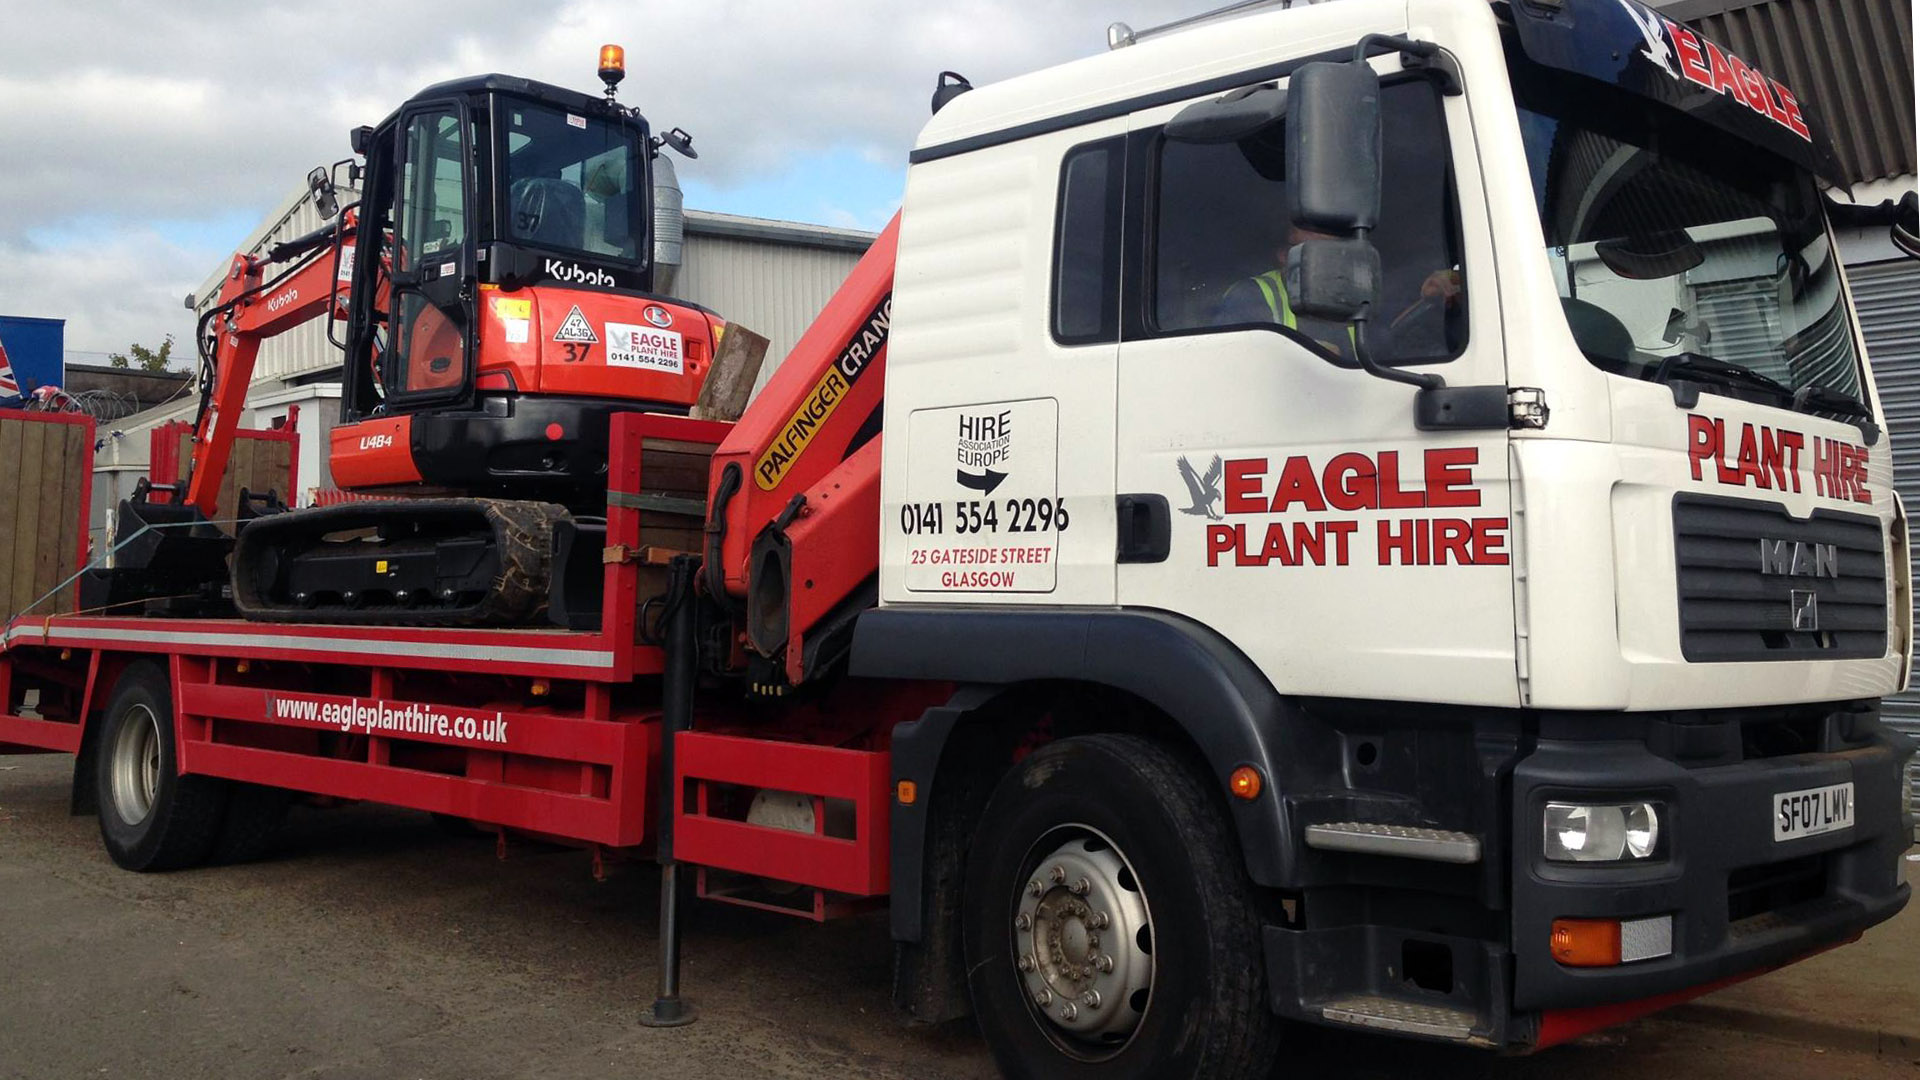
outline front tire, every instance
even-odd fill
[[[980,821],[967,863],[963,924],[969,985],[980,1024],[1000,1068],[1010,1077],[1168,1080],[1179,1077],[1235,1080],[1265,1076],[1277,1048],[1280,1023],[1268,1006],[1257,899],[1223,809],[1199,772],[1161,744],[1128,735],[1101,734],[1060,740],[1027,756],[1001,780]]]
[[[130,665],[119,679],[105,715],[95,758],[100,828],[104,846],[115,863],[124,869],[147,872],[184,868],[204,861],[218,838],[227,803],[228,787],[216,779],[179,775],[170,682],[163,668],[147,660]]]

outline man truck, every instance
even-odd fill
[[[230,582],[182,612],[157,589],[106,590],[113,610],[16,620],[0,642],[0,744],[76,753],[76,806],[97,807],[109,852],[134,870],[193,864],[260,834],[291,792],[404,806],[662,863],[661,992],[643,1022],[687,1022],[677,976],[680,893],[827,920],[883,903],[895,948],[895,999],[917,1021],[974,1018],[1003,1070],[1017,1077],[1263,1077],[1290,1024],[1313,1023],[1514,1052],[1545,1048],[1853,940],[1908,902],[1899,863],[1914,828],[1901,783],[1910,745],[1879,722],[1879,699],[1907,685],[1912,630],[1907,520],[1893,486],[1888,434],[1820,187],[1840,179],[1811,102],[1740,57],[1632,0],[1346,0],[1207,17],[1160,33],[1114,28],[1107,53],[978,89],[945,75],[911,158],[902,210],[737,423],[687,417],[688,386],[604,410],[604,498],[550,500],[551,562],[542,566],[547,604],[487,605],[488,625],[448,625],[448,606],[372,590],[402,555],[415,590],[472,568],[429,561],[388,515],[343,531],[242,523]],[[504,257],[480,227],[426,230],[452,324],[553,349],[609,334],[589,306],[511,303],[537,284],[539,260]],[[219,603],[273,582],[276,568],[363,582],[299,619],[290,586],[262,620]],[[478,411],[508,388],[456,352],[435,372],[434,400]],[[647,287],[583,249],[563,285],[644,308]],[[450,112],[442,137],[499,138],[499,107]],[[429,194],[444,203],[486,174],[453,166]],[[348,277],[363,308],[380,267],[363,252]],[[717,319],[662,301],[662,314],[723,338]],[[1262,305],[1223,302],[1246,279],[1265,282]],[[378,213],[411,221],[405,184]]]

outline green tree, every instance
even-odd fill
[[[131,345],[127,353],[111,353],[108,357],[109,366],[116,368],[136,367],[140,370],[152,372],[166,371],[174,342],[174,336],[168,333],[159,349],[152,349],[137,343]]]

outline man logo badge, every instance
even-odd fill
[[[1791,625],[1793,631],[1815,632],[1819,630],[1817,595],[1811,590],[1790,590],[1790,601]]]
[[[1800,541],[1772,540],[1763,538],[1759,540],[1760,552],[1760,571],[1763,575],[1837,578],[1837,544]]]

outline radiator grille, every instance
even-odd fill
[[[1884,539],[1876,518],[1819,509],[1807,520],[1796,520],[1775,503],[1680,494],[1674,504],[1679,619],[1683,657],[1692,662],[1871,658],[1885,655],[1887,629]],[[1820,564],[1813,545],[1831,545],[1833,576],[1763,573],[1763,540],[1775,545],[1775,553],[1800,551],[1804,565]]]

